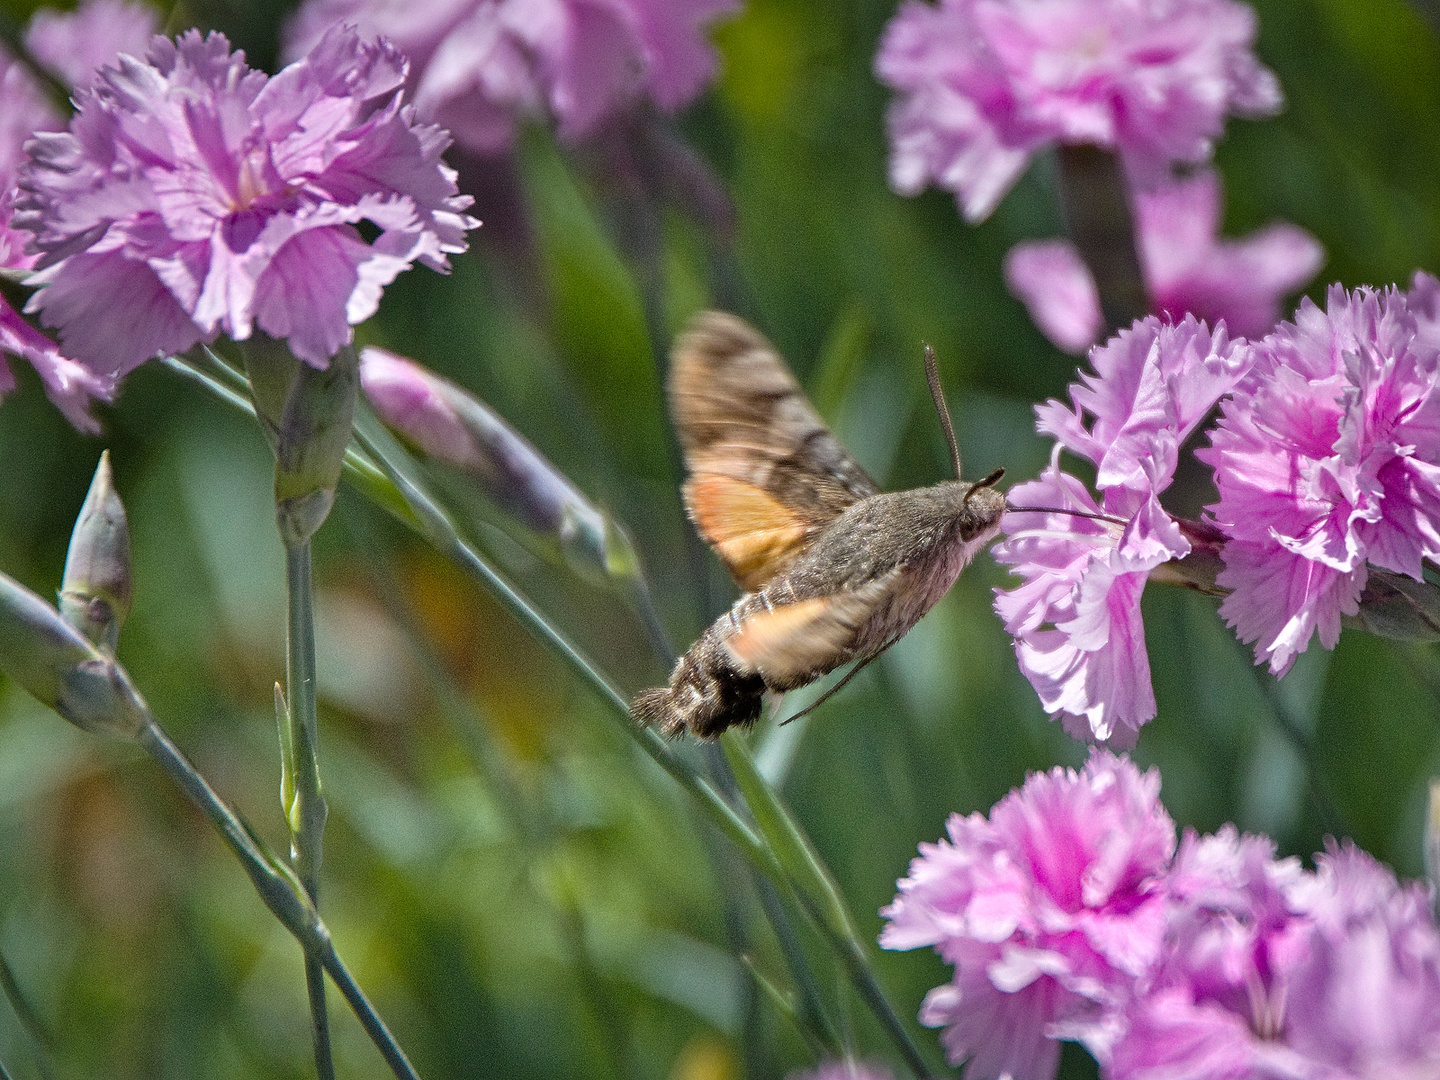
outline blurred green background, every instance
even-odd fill
[[[1000,282],[1001,257],[1016,240],[1059,233],[1051,165],[1043,157],[982,227],[966,227],[943,192],[902,200],[885,187],[884,93],[871,76],[872,53],[893,4],[863,0],[750,0],[715,36],[724,64],[718,84],[674,124],[734,199],[733,228],[632,191],[600,152],[559,147],[542,131],[527,132],[510,167],[455,161],[487,222],[446,279],[420,269],[399,279],[359,338],[416,357],[489,401],[636,537],[666,629],[681,648],[731,600],[733,588],[684,523],[655,356],[691,312],[713,303],[734,307],[773,337],[853,454],[889,489],[943,479],[947,452],[924,388],[919,343],[936,345],[970,476],[1004,465],[1011,481],[1033,477],[1049,453],[1032,428],[1032,405],[1063,393],[1076,365],[1044,342]],[[789,977],[743,870],[581,685],[473,582],[348,492],[318,539],[322,761],[330,807],[322,906],[340,948],[425,1077],[773,1078],[811,1062],[802,1040],[758,997],[737,952],[783,988]],[[79,733],[0,680],[0,949],[56,1042],[44,1056],[0,1004],[0,1061],[17,1076],[74,1078],[297,1077],[313,1075],[300,955],[205,824],[139,753]],[[276,850],[285,848],[271,684],[283,677],[284,569],[270,502],[271,460],[255,426],[163,368],[150,364],[129,378],[98,439],[77,436],[48,404],[29,369],[0,409],[0,568],[47,596],[58,587],[68,533],[101,448],[110,447],[132,524],[137,600],[119,654],[175,739]],[[1312,647],[1278,688],[1258,673],[1204,598],[1155,587],[1143,599],[1159,717],[1143,731],[1135,758],[1162,770],[1164,801],[1179,825],[1208,831],[1229,820],[1307,858],[1329,833],[1347,835],[1407,876],[1418,876],[1425,786],[1437,758],[1437,651],[1346,633],[1333,655]],[[1086,751],[1045,718],[989,602],[1005,575],[985,556],[909,636],[801,725],[754,733],[753,745],[838,878],[867,938],[919,842],[940,837],[948,814],[986,810],[1031,770],[1082,762]],[[1415,268],[1440,269],[1440,48],[1430,23],[1400,0],[1262,0],[1258,52],[1282,80],[1288,106],[1277,119],[1231,123],[1219,148],[1229,236],[1283,218],[1319,236],[1329,262],[1314,286],[1407,283]],[[624,604],[515,543],[503,518],[479,509],[476,540],[631,693],[667,671]],[[273,65],[283,4],[195,0],[168,25],[221,28],[260,65]],[[947,970],[931,953],[875,954],[879,975],[906,1022]],[[897,1060],[809,932],[801,932],[824,993],[869,1055]],[[331,995],[341,1076],[389,1075],[359,1027]],[[1173,489],[1174,509],[1192,513],[1209,499],[1201,476]],[[451,686],[476,710],[467,723],[439,706]],[[1093,1064],[1069,1048],[1063,1076],[1094,1076]],[[911,1025],[937,1065],[935,1034]],[[19,23],[34,5],[0,4]],[[429,669],[419,632],[445,673]]]

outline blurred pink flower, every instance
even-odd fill
[[[955,970],[952,982],[929,991],[921,1010],[921,1023],[947,1028],[941,1038],[952,1064],[970,1058],[965,1080],[994,1080],[1005,1075],[1040,1080],[1054,1076],[1060,1054],[1057,1039],[1088,1037],[1107,1011],[1128,1000],[1132,982],[1149,970],[1163,942],[1165,896],[1161,884],[1175,847],[1175,827],[1158,800],[1160,777],[1154,769],[1142,775],[1129,760],[1097,749],[1080,773],[1060,768],[1032,776],[991,810],[989,817],[953,815],[946,826],[950,841],[922,845],[893,903],[880,913],[890,921],[879,938],[885,948],[908,949],[931,945]]]
[[[967,221],[984,220],[1025,169],[1032,153],[1050,143],[1091,143],[1120,152],[1132,176],[1147,186],[1168,177],[1171,162],[1204,162],[1229,113],[1259,116],[1277,111],[1282,101],[1277,79],[1250,51],[1257,25],[1251,8],[1234,0],[939,0],[938,4],[907,0],[888,26],[874,65],[879,79],[900,95],[890,111],[891,184],[900,193],[913,195],[932,183],[956,193]]]
[[[993,557],[1026,580],[1014,590],[996,593],[995,608],[1013,638],[1021,668],[1050,714],[1058,714],[1070,735],[1132,746],[1140,726],[1156,715],[1139,603],[1150,570],[1189,553],[1191,545],[1157,498],[1172,481],[1181,445],[1215,403],[1242,378],[1248,365],[1248,352],[1221,328],[1212,331],[1189,315],[1176,326],[1148,317],[1091,352],[1094,371],[1071,389],[1072,408],[1054,400],[1037,408],[1038,430],[1058,439],[1050,467],[1038,480],[1012,487],[1007,500],[1015,506],[1043,506],[1111,514],[1124,525],[1061,514],[1007,513],[1001,526],[1007,537],[992,549]],[[1102,500],[1097,504],[1079,481],[1059,470],[1058,457],[1062,447],[1093,463]]]
[[[120,0],[88,0],[72,12],[40,7],[25,30],[25,45],[38,60],[72,88],[81,89],[92,87],[102,66],[113,63],[117,55],[145,56],[152,38],[159,30],[158,13],[148,5]]]
[[[241,341],[256,329],[286,340],[297,357],[319,367],[352,338],[351,326],[373,314],[384,286],[417,260],[437,270],[448,269],[447,254],[465,249],[464,231],[478,223],[461,213],[471,200],[456,193],[454,174],[439,158],[448,141],[443,130],[415,123],[412,107],[400,105],[406,61],[388,45],[362,42],[354,30],[340,29],[323,37],[308,56],[271,77],[250,69],[222,35],[189,32],[173,41],[155,38],[146,63],[122,56],[92,90],[80,92],[69,133],[40,135],[30,146],[32,161],[23,171],[15,225],[35,234],[39,289],[27,306],[59,330],[62,350],[100,375],[120,377],[157,353],[182,351],[222,333]],[[367,220],[379,234],[368,243],[355,226]]]
[[[1137,193],[1135,198],[1138,252],[1152,312],[1175,321],[1190,313],[1213,325],[1223,320],[1231,334],[1253,338],[1269,332],[1280,318],[1281,299],[1310,281],[1324,263],[1324,250],[1310,234],[1293,225],[1276,222],[1240,240],[1218,240],[1221,212],[1220,184],[1217,174],[1207,169],[1192,178]],[[1064,240],[1017,243],[1005,257],[1005,279],[1010,291],[1024,302],[1038,328],[1060,349],[1077,355],[1093,344],[1103,325],[1098,293],[1092,275],[1073,245]]]
[[[386,35],[414,64],[414,99],[420,117],[448,128],[461,147],[480,154],[508,150],[519,119],[548,116],[556,119],[562,138],[580,139],[633,103],[645,98],[672,112],[693,99],[715,74],[716,58],[704,35],[708,23],[739,8],[740,0],[445,0],[422,4],[393,0],[307,0],[287,29],[287,53],[300,56],[329,28],[341,21],[358,25],[362,32]]]
[[[1403,292],[1331,287],[1325,312],[1304,299],[1294,317],[1253,347],[1256,366],[1227,402],[1208,449],[1198,455],[1213,466],[1221,500],[1212,509],[1217,523],[1228,535],[1220,584],[1234,590],[1219,610],[1243,641],[1256,643],[1257,663],[1268,660],[1271,671],[1281,676],[1317,632],[1326,649],[1338,641],[1342,615],[1355,614],[1370,564],[1422,580],[1422,560],[1440,558],[1440,357],[1432,332],[1414,315]]]
[[[1118,1035],[1104,1057],[1106,1080],[1429,1080],[1440,1074],[1440,943],[1423,886],[1400,886],[1388,870],[1352,846],[1329,845],[1310,875],[1293,860],[1275,861],[1269,840],[1239,836],[1229,826],[1213,837],[1186,836],[1167,887],[1170,895],[1166,953],[1117,1024]]]

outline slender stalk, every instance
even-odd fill
[[[792,1010],[792,1018],[803,1030],[807,1041],[828,1047],[833,1055],[840,1053],[841,1041],[823,1006],[819,988],[776,885],[767,878],[756,873],[755,884],[762,909],[772,929],[793,979],[798,997],[798,1007]],[[705,746],[705,758],[715,782],[727,799],[733,803],[741,800],[740,785],[719,744],[710,743]]]
[[[308,956],[314,954],[336,985],[399,1080],[420,1080],[416,1072],[336,952],[328,930],[296,877],[285,865],[269,854],[235,812],[219,796],[153,719],[139,737],[139,743],[206,816],[238,859],[267,907],[297,940]]]
[[[291,760],[294,764],[294,804],[288,808],[293,861],[311,903],[318,906],[319,873],[323,855],[323,831],[328,810],[321,789],[318,758],[318,739],[311,547],[309,541],[300,541],[286,549],[288,614],[287,637],[287,695]],[[333,1080],[334,1074],[323,968],[319,957],[308,947],[305,953],[306,984],[310,1004],[315,1061],[320,1080]]]
[[[1060,173],[1061,201],[1070,236],[1095,279],[1108,334],[1128,325],[1147,314],[1148,302],[1136,246],[1135,235],[1126,182],[1118,156],[1096,146],[1063,144],[1055,151]]]
[[[420,1080],[418,1075],[399,1045],[339,957],[327,932],[319,944],[318,954],[321,963],[384,1058],[398,1080]]]
[[[881,988],[858,941],[853,938],[841,938],[822,926],[822,930],[845,965],[851,981],[870,1010],[876,1017],[911,1069],[919,1080],[926,1080],[933,1075],[931,1068],[926,1062]]]
[[[22,1027],[37,1045],[48,1051],[53,1047],[53,1040],[21,989],[12,969],[4,956],[0,954],[0,987]]]
[[[0,954],[0,987],[22,1027],[38,1049],[37,1060],[41,1074],[48,1080],[54,1075],[49,1060],[55,1043],[19,985],[13,971],[4,956]]]

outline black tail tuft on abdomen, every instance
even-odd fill
[[[644,690],[637,694],[630,707],[630,715],[639,724],[658,728],[665,737],[675,737],[684,731],[686,727],[684,719],[678,715],[674,700],[674,691],[668,687],[657,687]]]

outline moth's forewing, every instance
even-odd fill
[[[878,487],[829,431],[772,345],[738,316],[707,311],[697,316],[677,341],[673,352],[669,389],[672,412],[690,475],[684,487],[685,504],[702,537],[711,544],[743,589],[755,590],[786,568],[816,531],[857,500],[878,492]]]

